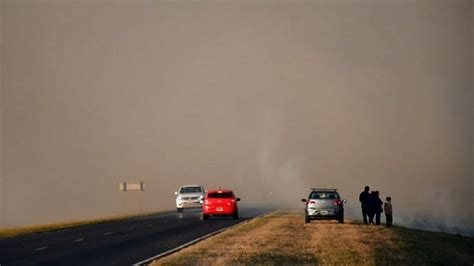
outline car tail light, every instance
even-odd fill
[[[205,200],[204,201],[205,206],[206,205],[210,204],[209,203],[207,199]]]
[[[334,200],[333,205],[338,205],[342,206],[343,205],[343,201],[342,201],[338,199],[336,200]]]
[[[309,204],[315,204],[317,202],[312,200],[311,200],[310,199]]]

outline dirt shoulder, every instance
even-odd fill
[[[436,233],[397,227],[391,228],[386,228],[382,226],[368,226],[349,221],[344,224],[330,221],[314,221],[309,224],[305,224],[302,214],[293,212],[280,212],[259,218],[213,237],[154,262],[152,265],[207,265],[211,264],[224,265],[247,264],[358,264],[370,265],[383,264],[455,264],[472,265],[474,261],[474,239],[442,233]]]

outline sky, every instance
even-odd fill
[[[393,199],[395,223],[473,235],[474,230],[473,175],[474,6],[473,1],[184,1],[6,1],[0,3],[0,60],[1,226],[8,227],[106,216],[138,212],[140,200],[145,211],[174,209],[174,192],[182,184],[201,184],[208,188],[224,187],[234,190],[242,199],[242,206],[271,206],[303,208],[299,199],[307,196],[311,187],[335,187],[348,202],[346,210],[351,217],[359,217],[358,195],[366,185]],[[119,192],[119,182],[145,182],[146,192]]]

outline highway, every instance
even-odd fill
[[[223,228],[231,226],[264,213],[264,210],[240,208],[240,219],[235,221],[227,218],[216,218],[206,221],[200,221],[200,210],[186,210],[182,215],[174,212],[168,212],[146,217],[138,217],[116,222],[84,226],[62,230],[29,234],[11,238],[0,239],[0,266],[17,265],[131,265],[161,253],[179,246],[192,240]]]

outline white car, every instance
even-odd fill
[[[185,185],[180,187],[179,191],[175,192],[176,198],[176,204],[177,212],[179,213],[183,212],[183,209],[188,208],[202,208],[202,202],[205,195],[205,191],[203,186],[199,185]]]

